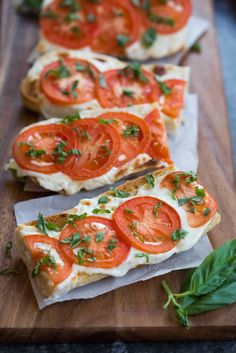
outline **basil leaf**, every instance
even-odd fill
[[[42,149],[38,149],[30,148],[26,154],[26,156],[28,156],[32,158],[37,158],[41,156],[46,154],[47,153],[43,150]]]
[[[107,249],[110,251],[111,251],[115,248],[116,248],[118,240],[116,239],[110,239]]]
[[[135,92],[129,89],[123,89],[123,94],[128,97],[133,97],[134,93]]]
[[[155,28],[151,28],[147,29],[143,34],[142,39],[142,45],[146,48],[150,48],[154,43],[157,37],[157,33]]]
[[[107,214],[112,212],[108,209],[96,209],[98,208],[92,210],[93,215],[94,214]]]
[[[98,204],[105,204],[109,202],[109,198],[107,196],[103,196],[98,199]]]
[[[118,34],[120,35],[117,35],[116,40],[118,44],[118,45],[123,47],[129,43],[130,39],[130,37],[126,35],[122,34]]]
[[[146,263],[149,263],[149,258],[148,254],[144,253],[139,253],[135,254],[135,257],[138,258],[143,258],[144,257],[146,261]]]
[[[40,270],[43,265],[45,265],[47,267],[51,267],[55,270],[56,269],[56,265],[55,258],[48,253],[42,258],[38,261],[32,272],[32,276],[33,278],[38,275],[39,275]]]
[[[157,82],[161,90],[161,91],[165,96],[171,94],[171,88],[168,87],[165,83],[161,81],[156,79]]]
[[[187,231],[183,229],[178,229],[172,233],[172,240],[176,241],[179,240],[183,239],[188,235],[188,231]]]
[[[100,118],[98,119],[99,123],[100,123],[104,125],[112,124],[113,123],[117,121],[114,119],[104,119]]]
[[[151,174],[149,174],[145,176],[145,180],[153,189],[155,186],[155,180],[153,175]]]
[[[95,237],[95,241],[98,243],[102,242],[104,239],[104,232],[100,232],[96,233]]]
[[[149,82],[149,80],[145,75],[143,72],[141,65],[137,62],[132,62],[129,64],[123,69],[119,71],[120,75],[127,75],[127,74],[131,76],[134,80],[138,80],[142,82],[147,83]]]
[[[84,213],[80,215],[75,214],[71,214],[68,216],[67,223],[73,224],[74,222],[78,220],[85,219],[87,217],[87,213]]]
[[[130,196],[130,193],[127,192],[123,190],[114,190],[112,194],[113,197],[122,198],[126,198]]]
[[[70,245],[72,248],[79,244],[80,240],[81,242],[80,234],[81,233],[77,232],[76,233],[71,236],[73,237],[67,238],[69,237],[62,239],[64,240],[59,241],[62,243],[66,244],[70,244]]]
[[[127,126],[123,132],[123,136],[126,137],[134,136],[135,137],[139,137],[140,129],[138,126],[134,125],[130,125],[128,126]]]

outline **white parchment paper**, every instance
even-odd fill
[[[83,299],[92,298],[124,286],[140,281],[144,281],[157,276],[176,270],[197,267],[209,253],[212,249],[211,245],[207,236],[205,236],[190,250],[173,256],[160,264],[143,266],[143,267],[131,270],[126,276],[118,278],[109,277],[94,283],[73,290],[67,294],[55,300],[46,300],[41,297],[32,280],[31,283],[40,309],[56,302],[60,302],[75,299]],[[198,104],[196,95],[191,95],[187,98],[186,117],[186,123],[182,124],[177,134],[171,137],[170,142],[172,154],[174,160],[180,169],[191,170],[196,171],[198,163],[197,148],[197,110]],[[36,219],[39,211],[45,216],[61,212],[69,209],[75,206],[81,199],[86,198],[93,197],[107,190],[108,186],[93,191],[81,192],[71,196],[55,195],[17,203],[14,208],[17,224],[24,223]]]

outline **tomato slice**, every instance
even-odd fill
[[[194,228],[200,227],[209,221],[214,215],[217,212],[218,206],[216,201],[205,189],[202,197],[198,195],[197,187],[201,189],[203,188],[195,178],[191,178],[191,175],[189,173],[181,172],[175,172],[167,175],[161,182],[160,187],[169,189],[174,194],[177,199],[179,203],[184,209],[186,213],[189,225]]]
[[[21,168],[45,174],[49,174],[54,173],[61,169],[62,162],[64,164],[69,161],[73,156],[66,158],[62,158],[62,154],[66,154],[70,155],[70,153],[75,147],[75,136],[72,130],[69,126],[60,124],[47,124],[43,125],[34,126],[23,131],[16,139],[13,146],[13,154],[17,163]]]
[[[51,102],[61,105],[82,104],[95,98],[95,77],[99,71],[95,67],[84,60],[69,58],[65,58],[65,59],[53,62],[45,66],[40,75],[40,86],[42,91]]]
[[[131,6],[128,1],[112,0],[104,0],[97,4],[97,11],[99,15],[98,24],[98,30],[96,36],[93,37],[92,47],[94,51],[114,55],[120,55],[124,54],[125,48],[133,43],[138,37],[140,29],[139,17],[135,16],[135,14]]]
[[[62,231],[60,237],[61,247],[62,251],[69,261],[84,266],[99,268],[112,268],[121,264],[127,257],[129,253],[130,247],[119,238],[114,228],[112,221],[101,217],[89,216],[82,220],[78,220],[72,225],[68,224]]]
[[[114,166],[120,153],[120,137],[115,128],[109,125],[102,125],[97,118],[85,118],[81,120],[74,121],[71,125],[77,140],[76,145],[80,153],[74,156],[67,164],[63,170],[64,173],[68,175],[73,179],[78,180],[84,180],[94,178],[104,174]]]
[[[160,0],[151,0],[149,9],[147,12],[147,18],[146,27],[155,27],[158,33],[164,35],[168,35],[176,32],[182,29],[187,23],[191,15],[192,11],[192,6],[190,0],[168,0],[164,2]]]
[[[153,75],[146,71],[142,69],[142,73],[146,79],[142,80],[133,76],[129,71],[121,70],[110,70],[104,73],[106,83],[106,87],[101,87],[99,79],[96,85],[97,96],[101,105],[105,108],[118,107],[126,107],[130,105],[134,105],[141,104],[156,102],[159,95],[159,90]]]
[[[115,211],[113,217],[114,222],[123,240],[135,248],[150,253],[157,254],[169,251],[176,246],[177,242],[172,240],[172,233],[176,230],[181,228],[181,222],[178,214],[171,206],[157,198],[145,196],[146,197],[137,197],[129,200],[120,205]]]
[[[149,144],[147,147],[147,152],[152,158],[163,161],[169,164],[173,163],[170,156],[170,152],[168,142],[165,126],[165,125],[162,119],[161,119],[159,111],[156,109],[146,116],[145,120],[147,124],[148,124],[150,128],[151,136]]]
[[[53,0],[50,4],[43,9],[41,16],[40,25],[43,35],[48,41],[57,45],[65,47],[69,49],[78,49],[90,45],[92,37],[96,32],[98,23],[97,9],[97,5],[85,0],[78,1],[78,0],[71,1],[63,0]]]
[[[40,271],[44,271],[48,273],[50,280],[56,285],[60,283],[66,279],[70,274],[72,270],[72,266],[70,262],[66,258],[61,250],[59,242],[57,239],[48,237],[43,235],[33,234],[35,235],[28,235],[24,237],[24,242],[27,247],[31,253],[32,257],[35,262],[35,264],[46,255],[49,254],[52,256],[54,251],[58,254],[60,258],[60,262],[54,257],[56,263],[56,267],[55,269],[50,266],[43,265],[40,267]],[[44,251],[40,248],[40,244],[49,245],[49,250]],[[37,248],[37,243],[39,245]]]
[[[180,113],[184,106],[184,97],[185,93],[186,81],[182,80],[172,79],[164,81],[164,84],[169,88],[171,89],[170,94],[164,96],[164,103],[160,105],[162,105],[162,112],[167,115],[173,118],[175,118],[179,117]]]
[[[108,112],[110,113],[105,113],[99,116],[98,118],[100,121],[109,122],[114,126],[119,133],[121,140],[120,150],[119,157],[116,163],[116,166],[119,167],[125,164],[136,157],[138,154],[143,153],[150,140],[150,131],[148,126],[146,122],[142,119],[134,115],[128,113],[120,112]]]

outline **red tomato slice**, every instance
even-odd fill
[[[75,143],[76,143],[74,134],[72,130],[69,126],[60,124],[48,124],[44,125],[38,125],[27,129],[20,134],[16,139],[13,146],[13,155],[17,163],[21,168],[45,174],[49,174],[54,173],[61,169],[59,154],[55,152],[58,147],[63,146],[63,151],[68,152],[75,148]],[[65,160],[68,162],[73,156],[71,156]]]
[[[80,155],[74,156],[63,170],[63,172],[69,175],[72,179],[79,180],[84,180],[94,178],[104,174],[114,166],[120,153],[120,137],[115,128],[109,125],[104,125],[99,122],[98,119],[92,118],[84,118],[84,119],[75,121],[71,125],[74,131],[77,141],[77,148],[80,152]]]
[[[205,195],[200,203],[194,203],[189,200],[189,202],[184,203],[182,207],[183,207],[186,213],[189,225],[194,228],[200,227],[209,221],[214,215],[217,211],[218,207],[216,200],[205,190]],[[166,176],[161,182],[160,187],[169,189],[173,193],[175,190],[175,195],[178,200],[185,198],[189,198],[196,197],[196,187],[202,188],[198,181],[190,182],[189,175],[183,172],[175,172]],[[177,182],[177,187],[175,186]]]
[[[51,43],[71,49],[79,49],[86,46],[89,46],[91,42],[92,36],[96,33],[98,20],[97,13],[97,5],[85,0],[79,1],[54,0],[51,4],[44,8],[41,15],[40,26],[44,37]]]
[[[163,161],[169,164],[173,163],[170,156],[170,152],[168,142],[165,126],[165,125],[162,119],[161,119],[159,111],[156,109],[146,116],[145,120],[148,125],[149,125],[151,134],[151,138],[149,144],[147,148],[147,153],[153,158],[158,160]]]
[[[170,94],[164,96],[164,102],[162,106],[162,112],[167,115],[173,118],[175,118],[179,117],[180,111],[183,109],[184,105],[184,100],[186,81],[182,80],[173,79],[171,80],[164,81],[165,85],[171,89],[171,90]]]
[[[69,58],[65,58],[65,59],[51,63],[45,66],[40,76],[40,86],[42,91],[51,102],[62,105],[80,104],[91,100],[95,98],[95,77],[99,71],[95,67],[84,60]]]
[[[156,102],[159,95],[159,89],[154,78],[152,74],[142,69],[143,74],[146,78],[147,83],[139,79],[134,78],[131,74],[122,70],[111,70],[106,72],[105,73],[106,87],[101,87],[99,80],[97,80],[96,86],[97,96],[101,105],[105,108],[115,107],[126,107],[130,105],[134,105],[141,104]]]
[[[147,14],[147,20],[146,27],[155,27],[158,33],[164,35],[168,35],[176,32],[182,29],[187,23],[191,15],[192,11],[192,6],[190,0],[168,0],[164,3],[163,1],[159,0],[151,0],[150,9]]]
[[[60,283],[66,279],[70,274],[72,270],[72,265],[68,261],[61,250],[60,245],[57,239],[52,238],[42,235],[37,235],[28,235],[24,237],[25,244],[31,253],[33,259],[36,265],[38,261],[44,257],[48,252],[44,252],[40,247],[35,247],[36,243],[42,244],[46,244],[50,245],[51,250],[55,250],[58,254],[63,263],[63,265],[57,262],[55,258],[56,266],[55,270],[52,266],[48,267],[45,265],[40,266],[40,272],[42,271],[47,272],[52,282],[56,285]],[[49,254],[53,257],[53,255],[49,249]]]
[[[126,47],[132,44],[138,37],[140,29],[140,22],[139,17],[135,16],[135,14],[131,6],[128,1],[112,0],[103,0],[102,2],[98,3],[97,7],[98,17],[98,31],[96,35],[93,40],[92,47],[94,51],[114,55],[122,55],[124,52]]]
[[[110,121],[120,134],[121,141],[119,157],[116,163],[116,166],[119,167],[125,164],[137,156],[138,154],[143,153],[150,140],[150,131],[148,126],[146,122],[142,119],[134,115],[128,113],[118,112],[108,112],[110,113],[105,113],[98,117],[99,120]]]
[[[62,251],[69,261],[84,266],[99,268],[112,268],[121,264],[127,257],[129,253],[130,247],[119,238],[114,228],[112,221],[101,217],[90,216],[82,220],[78,220],[72,225],[68,224],[63,230],[60,237]],[[73,245],[73,240],[75,240]]]
[[[113,217],[114,222],[123,240],[135,248],[150,253],[157,254],[169,251],[176,246],[177,242],[172,240],[172,233],[176,230],[181,228],[181,222],[178,213],[170,206],[157,198],[144,196],[146,197],[137,197],[129,200],[120,205],[115,211]]]

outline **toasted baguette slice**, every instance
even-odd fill
[[[45,218],[46,221],[54,223],[62,229],[67,225],[69,215],[76,215],[87,214],[87,217],[94,216],[92,210],[95,208],[103,209],[105,207],[112,212],[109,214],[101,214],[101,218],[113,219],[113,215],[118,206],[130,199],[140,196],[150,196],[155,197],[171,206],[179,215],[181,222],[181,228],[187,231],[187,235],[183,238],[169,251],[157,254],[144,253],[144,256],[134,256],[141,251],[132,247],[128,256],[120,265],[114,268],[107,269],[103,268],[90,268],[73,263],[71,273],[67,278],[57,285],[53,284],[50,278],[50,272],[45,269],[40,271],[38,275],[34,277],[36,285],[41,294],[46,298],[57,298],[73,289],[89,283],[97,281],[106,276],[116,276],[114,277],[124,276],[130,269],[147,264],[147,257],[150,264],[157,264],[167,259],[176,253],[188,250],[196,244],[203,234],[215,227],[220,221],[220,215],[217,211],[208,217],[202,226],[191,228],[187,219],[187,213],[178,204],[177,200],[174,200],[169,190],[160,188],[160,183],[165,176],[175,171],[175,167],[169,167],[164,169],[153,172],[154,187],[149,185],[145,176],[125,183],[115,190],[121,190],[127,192],[128,196],[124,198],[119,198],[114,196],[114,191],[109,191],[91,199],[82,199],[77,206],[66,212]],[[18,246],[21,257],[26,264],[30,274],[35,267],[36,263],[25,241],[30,234],[43,234],[36,226],[36,220],[22,225],[18,225],[16,233]],[[48,230],[48,236],[58,239],[61,231],[57,232]],[[103,196],[107,196],[109,201],[105,205],[97,202]],[[202,186],[197,181],[194,185]]]
[[[63,106],[50,102],[40,88],[39,80],[41,72],[46,65],[59,59],[67,57],[85,60],[96,67],[99,71],[103,73],[106,71],[116,69],[123,69],[128,64],[115,58],[108,56],[94,53],[90,53],[83,51],[77,51],[55,50],[40,57],[33,65],[21,83],[21,93],[24,105],[28,108],[36,112],[43,114],[45,118],[58,117],[62,117],[76,112],[79,110],[87,110],[101,108],[98,100],[94,99],[88,102],[81,104],[75,104],[67,106]],[[158,65],[142,65],[146,70],[152,72],[155,76],[157,80],[163,82],[167,80],[173,80],[178,79],[186,82],[185,91],[185,100],[189,87],[190,68],[170,65],[157,66]],[[162,112],[162,117],[166,124],[168,132],[173,133],[177,128],[181,120],[183,120],[183,109],[178,116],[174,118]],[[159,102],[161,107],[162,96]]]
[[[139,31],[139,36],[136,41],[131,44],[126,46],[124,52],[119,54],[120,57],[131,60],[138,60],[159,59],[167,57],[173,55],[178,52],[187,48],[187,43],[188,25],[190,16],[190,12],[189,15],[188,20],[185,25],[174,33],[158,33],[154,39],[151,45],[143,45],[143,38],[145,34],[145,30],[142,25],[141,20],[145,15],[142,9],[140,9],[140,13],[136,13],[139,5],[130,1],[126,1],[132,6],[130,10],[134,15],[135,19],[137,18],[136,25],[141,27]],[[40,35],[40,40],[37,46],[37,51],[39,55],[54,49],[67,49],[61,44],[56,44],[51,41],[45,35],[41,28]],[[48,7],[54,0],[44,0],[41,8],[42,14],[50,11]],[[89,45],[85,43],[82,49],[90,51],[92,49]],[[110,55],[116,56],[116,53]],[[149,26],[152,27],[152,24]],[[146,31],[148,31],[147,27]]]

